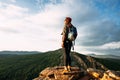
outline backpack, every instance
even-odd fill
[[[77,35],[77,31],[76,27],[72,26],[70,29],[69,27],[68,38],[70,41],[74,41],[76,39]]]

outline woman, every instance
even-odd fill
[[[64,50],[64,72],[69,71],[71,71],[71,60],[70,53],[72,45],[72,40],[70,40],[68,36],[70,31],[73,29],[71,28],[75,28],[76,29],[71,23],[72,19],[70,17],[66,17],[66,19],[64,21],[64,26],[62,34],[62,44],[61,45]],[[75,39],[77,35],[76,33],[74,38],[73,36],[74,40]]]

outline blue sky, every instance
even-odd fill
[[[120,36],[119,38],[120,30],[120,18],[119,20],[120,14],[120,0],[68,0],[18,0],[0,0],[0,47],[0,51],[7,50],[17,51],[15,50],[24,51],[46,51],[53,50],[61,48],[61,36],[60,34],[62,30],[63,26],[63,22],[66,16],[70,16],[72,19],[72,23],[78,30],[78,36],[76,42],[75,51],[85,54],[89,54],[93,53],[98,54],[107,54],[120,55]]]

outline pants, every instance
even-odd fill
[[[70,54],[72,43],[71,41],[66,41],[64,44],[64,66],[69,66],[67,65],[71,66],[71,59]]]

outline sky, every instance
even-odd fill
[[[40,51],[42,52],[55,50],[61,48],[61,34],[64,24],[64,18],[68,16],[72,18],[72,24],[76,27],[78,32],[78,36],[76,40],[75,49],[75,51],[84,54],[98,54],[102,55],[106,54],[119,55],[120,57],[120,18],[119,20],[120,14],[120,0],[0,0],[0,51],[8,50],[13,51]]]

